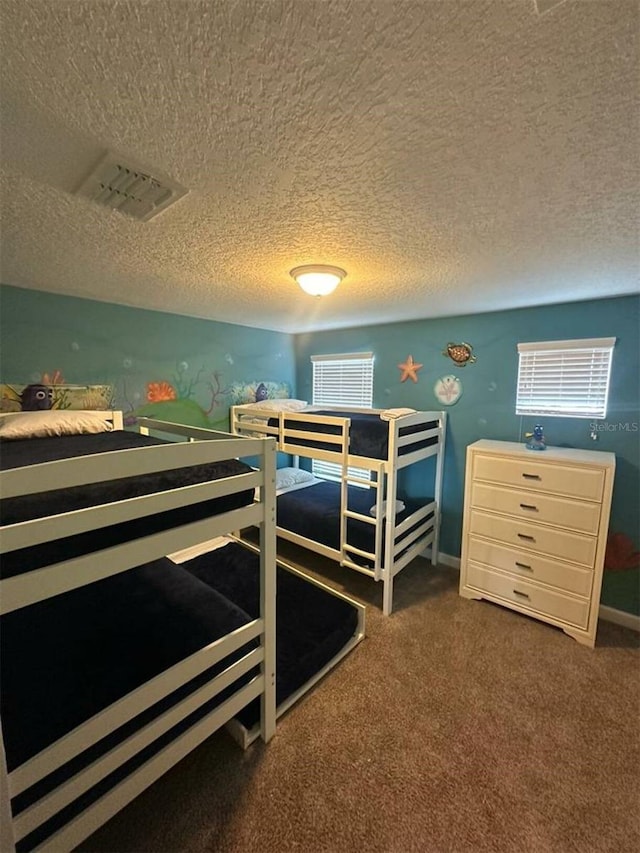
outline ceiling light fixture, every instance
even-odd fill
[[[347,274],[345,270],[334,266],[324,265],[307,265],[297,267],[291,270],[290,274],[303,290],[307,293],[313,296],[324,296],[332,293]]]

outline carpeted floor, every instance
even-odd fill
[[[262,853],[364,851],[371,853],[522,851],[559,853],[640,850],[640,642],[637,633],[601,621],[595,651],[580,645],[559,630],[485,602],[466,601],[457,595],[458,573],[417,560],[400,575],[396,584],[396,610],[390,619],[380,613],[382,585],[283,543],[282,551],[292,562],[311,561],[332,584],[372,605],[367,610],[367,639],[282,720],[270,745],[256,744],[244,754],[225,732],[218,732],[83,844],[81,851],[154,851],[210,851],[214,853]]]

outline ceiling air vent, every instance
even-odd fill
[[[149,170],[109,151],[77,190],[76,194],[88,198],[101,205],[120,212],[141,221],[147,221],[163,211],[188,192],[186,188],[162,176],[151,174]]]

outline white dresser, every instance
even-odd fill
[[[615,465],[614,453],[549,447],[544,451],[530,451],[522,443],[481,440],[467,447],[460,595],[469,598],[484,598],[560,627],[579,642],[594,647],[595,641]]]

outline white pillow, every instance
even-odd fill
[[[289,467],[290,468],[281,468],[276,470],[276,490],[288,488],[292,486],[313,481],[315,479],[314,475],[310,472],[302,469]]]
[[[79,434],[99,433],[113,430],[113,425],[108,415],[104,412],[89,412],[65,410],[50,410],[35,412],[17,413],[0,418],[0,439],[16,439],[57,436]]]
[[[245,404],[245,407],[249,407],[256,410],[261,410],[271,412],[298,412],[307,407],[308,403],[305,401],[287,398],[280,399],[269,399],[253,403]]]

